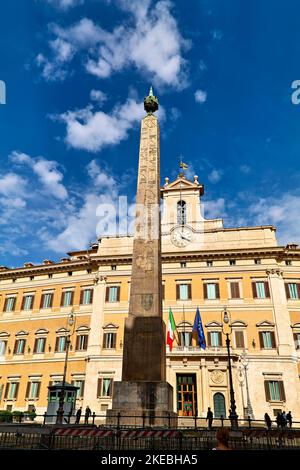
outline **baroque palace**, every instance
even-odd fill
[[[294,420],[300,421],[299,385],[300,333],[300,249],[294,244],[278,247],[274,226],[224,228],[222,219],[205,220],[201,213],[200,202],[205,190],[196,177],[190,182],[182,173],[171,183],[167,177],[161,191],[164,206],[162,221],[162,265],[164,322],[168,324],[168,311],[172,309],[177,329],[172,351],[167,347],[167,380],[174,388],[174,409],[181,416],[187,415],[205,417],[209,405],[217,416],[227,416],[230,405],[227,354],[222,326],[222,312],[226,306],[233,331],[230,335],[234,386],[238,416],[243,417],[250,413],[255,419],[262,419],[266,411],[273,417],[279,410],[292,411]],[[66,346],[66,335],[71,332],[66,319],[72,310],[76,319],[72,332],[66,380],[78,387],[76,407],[89,405],[93,412],[104,417],[111,405],[114,382],[121,380],[124,321],[128,313],[133,237],[129,236],[101,237],[88,251],[72,252],[58,262],[46,260],[40,265],[25,263],[23,267],[15,269],[0,266],[0,409],[19,410],[35,409],[39,415],[47,409],[48,386],[62,381]],[[206,350],[200,349],[192,334],[193,323],[197,306],[200,310],[207,344]]]

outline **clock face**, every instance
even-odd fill
[[[171,240],[174,245],[178,247],[184,247],[188,245],[192,240],[192,231],[190,228],[186,227],[181,227],[181,226],[174,229],[171,234]]]

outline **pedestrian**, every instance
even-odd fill
[[[227,428],[219,428],[216,433],[217,445],[211,450],[232,450],[229,446],[229,429]]]
[[[87,406],[85,412],[85,424],[88,424],[89,417],[90,417],[92,413],[90,408],[88,407],[90,406]]]
[[[80,420],[82,412],[82,407],[81,407],[77,410],[76,415],[76,417],[75,424],[79,424],[80,422]]]
[[[287,419],[285,411],[284,410],[281,416],[282,428],[285,428],[287,424]]]
[[[290,410],[286,416],[286,418],[290,428],[292,427],[292,417],[291,412]]]
[[[276,417],[276,421],[278,429],[280,427],[281,427],[282,420],[281,415],[281,414],[282,413],[278,412]]]
[[[272,423],[270,416],[269,417],[268,413],[265,413],[264,418],[266,425],[268,429],[271,429]]]
[[[213,412],[212,412],[210,407],[208,407],[207,415],[206,419],[208,422],[208,429],[211,429],[213,421]]]

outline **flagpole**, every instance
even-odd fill
[[[183,320],[184,330],[184,334],[183,339],[184,337],[183,341],[184,345],[183,343],[183,347],[185,347],[185,308],[183,303]]]

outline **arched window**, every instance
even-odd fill
[[[213,398],[214,406],[214,417],[216,418],[220,418],[222,415],[225,419],[226,418],[226,414],[225,399],[223,394],[221,393],[215,393]]]
[[[179,200],[177,204],[177,223],[180,225],[185,225],[186,223],[186,202],[182,200]]]

